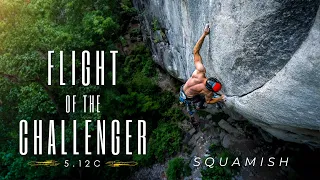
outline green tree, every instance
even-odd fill
[[[168,179],[169,180],[179,180],[186,176],[192,175],[191,174],[191,168],[187,165],[189,164],[185,163],[184,159],[178,157],[171,159],[168,163],[168,167],[166,171],[166,172]]]
[[[179,149],[181,138],[181,132],[177,126],[169,124],[172,114],[175,122],[181,120],[177,111],[169,110],[174,102],[172,93],[162,91],[155,83],[157,78],[155,71],[156,66],[152,60],[150,52],[145,46],[141,45],[132,48],[132,53],[126,56],[120,52],[117,58],[117,85],[113,86],[108,83],[104,86],[96,86],[92,85],[85,87],[81,85],[81,53],[84,49],[92,52],[99,50],[105,50],[105,56],[109,57],[108,50],[116,50],[121,44],[121,38],[126,35],[131,18],[137,15],[129,0],[37,0],[1,0],[0,5],[0,144],[0,179],[59,179],[66,178],[125,179],[136,168],[122,168],[118,169],[104,168],[65,168],[61,165],[54,168],[40,167],[34,167],[27,165],[29,161],[39,161],[53,159],[63,164],[66,159],[75,164],[79,160],[91,160],[98,159],[104,162],[111,160],[132,160],[132,156],[126,156],[123,151],[119,156],[111,156],[109,152],[106,156],[84,156],[84,143],[79,143],[78,148],[81,154],[77,156],[72,156],[73,136],[72,120],[78,120],[77,133],[77,142],[83,142],[84,136],[84,120],[92,119],[89,129],[89,134],[96,134],[95,120],[106,119],[107,139],[110,139],[110,122],[114,119],[124,120],[133,119],[131,137],[137,137],[137,127],[136,120],[141,119],[147,120],[147,137],[151,137],[148,146],[150,153],[142,158],[159,161],[174,154]],[[19,134],[19,122],[23,118],[31,124],[36,119],[43,119],[43,126],[47,127],[50,119],[56,120],[56,132],[61,131],[60,120],[66,120],[65,140],[68,156],[57,155],[53,157],[48,155],[36,156],[31,155],[23,156],[18,154]],[[81,107],[73,113],[65,113],[65,95],[77,95],[77,103],[80,107],[84,100],[80,97],[85,94],[90,95],[101,94],[101,113],[84,113]],[[47,86],[47,52],[52,50],[55,52],[52,58],[53,69],[51,86]],[[76,85],[71,87],[71,51],[76,51]],[[64,51],[64,79],[66,86],[59,86],[60,51]],[[111,61],[105,60],[106,70],[105,82],[111,82]],[[163,148],[170,142],[174,145],[166,152],[154,148],[159,145]],[[96,137],[92,136],[92,140],[88,147],[94,152],[96,148]],[[153,139],[161,140],[161,134],[166,134],[166,130],[173,132],[165,136],[162,144],[158,144]],[[48,129],[44,128],[43,147],[47,146]],[[61,133],[56,133],[57,150],[61,144]],[[130,143],[132,149],[137,149],[137,144],[133,139]],[[91,71],[91,82],[95,82],[95,72]],[[122,128],[120,137],[124,140],[125,128]],[[31,140],[28,147],[34,147]],[[94,61],[90,66],[94,69]],[[32,125],[28,131],[33,131]],[[159,122],[164,124],[158,127]],[[125,145],[122,140],[121,147]],[[108,145],[106,151],[110,152]],[[32,135],[28,138],[32,139]]]

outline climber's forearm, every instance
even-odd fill
[[[221,96],[217,98],[213,98],[211,99],[206,101],[207,104],[213,104],[223,100],[223,98]]]
[[[197,41],[196,45],[195,45],[193,50],[193,54],[195,54],[199,53],[200,50],[205,38],[207,34],[205,33],[204,32],[198,41]]]

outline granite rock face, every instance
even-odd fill
[[[206,23],[211,24],[211,34],[207,36],[200,52],[207,71],[207,77],[213,76],[218,78],[223,84],[223,92],[230,97],[227,102],[228,110],[238,113],[273,135],[284,140],[320,146],[320,12],[319,8],[320,0],[307,0],[303,1],[285,0],[281,1],[275,0],[263,1],[255,0],[249,1],[233,0],[205,0],[201,1],[185,0],[133,0],[135,7],[140,10],[143,27],[144,38],[150,44],[155,61],[165,69],[173,76],[183,81],[187,80],[194,70],[192,50],[201,34]]]

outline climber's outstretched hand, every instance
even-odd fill
[[[227,95],[226,97],[223,93],[221,96],[221,102],[225,102],[227,99]]]
[[[210,33],[210,29],[209,24],[206,24],[204,30],[204,34],[207,35]]]

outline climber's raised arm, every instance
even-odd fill
[[[206,36],[207,35],[210,33],[210,29],[208,24],[207,24],[202,35],[195,45],[193,50],[194,58],[195,67],[198,72],[200,72],[205,73],[206,71],[206,70],[202,62],[202,60],[201,56],[199,52]]]

